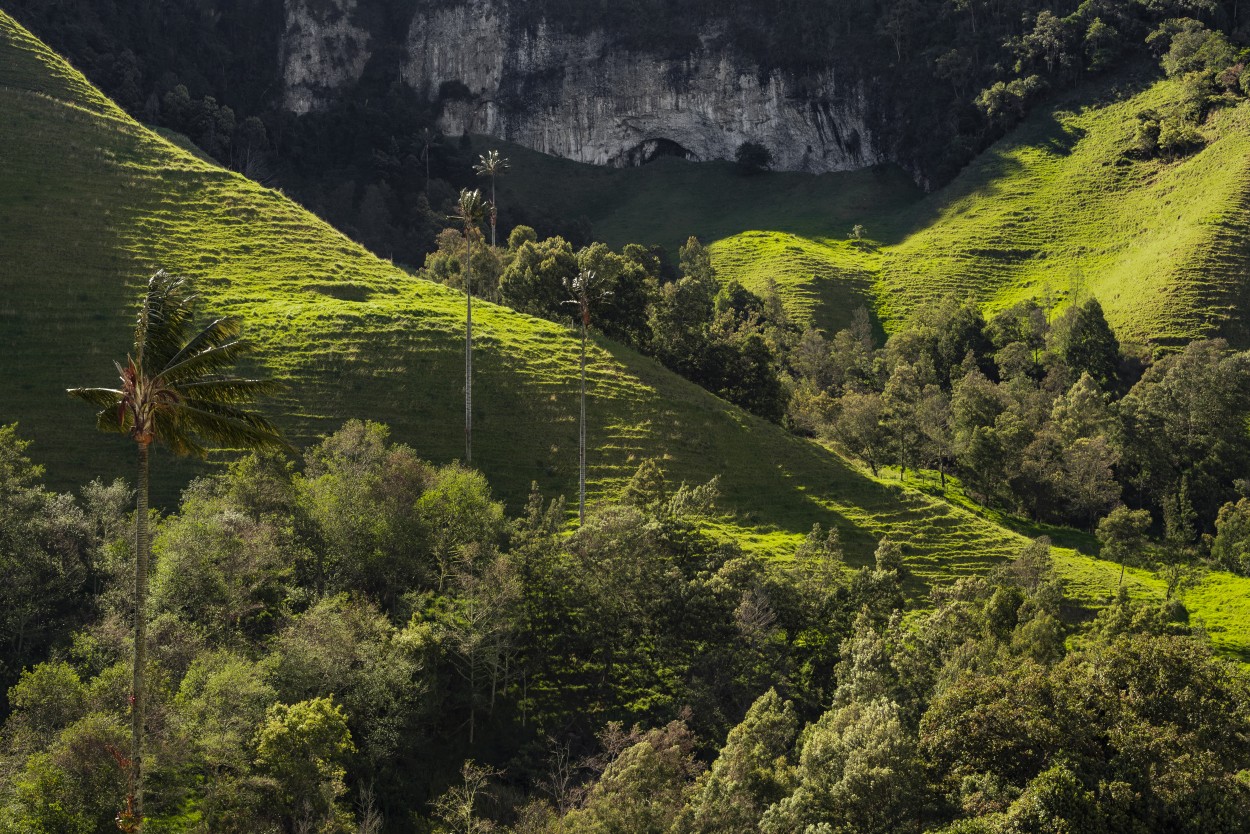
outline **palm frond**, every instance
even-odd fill
[[[96,418],[97,428],[101,432],[124,434],[129,432],[131,423],[128,412],[119,406],[106,408],[99,411]]]
[[[261,430],[277,433],[276,427],[263,415],[258,412],[242,409],[230,404],[188,398],[182,405],[198,409],[215,416],[244,422]]]
[[[247,379],[228,377],[207,380],[179,385],[178,390],[185,396],[193,400],[225,404],[241,404],[253,402],[260,397],[277,394],[286,390],[286,386],[279,382],[272,380]]]
[[[235,341],[205,349],[163,369],[156,376],[163,384],[174,386],[191,381],[198,381],[197,378],[221,373],[231,369],[240,358],[252,352],[254,347],[251,342],[240,339]]]
[[[485,219],[487,202],[479,189],[462,189],[460,195],[454,218],[460,221],[467,228],[475,228]]]
[[[476,173],[480,176],[498,176],[508,171],[510,167],[509,160],[501,155],[498,150],[491,150],[479,156],[479,162],[473,166]]]
[[[281,436],[276,426],[261,415],[219,404],[195,400],[187,400],[176,411],[181,429],[199,435],[228,448],[294,450]]]
[[[207,349],[220,346],[238,337],[242,331],[242,322],[236,317],[224,317],[216,320],[207,325],[181,348],[166,364],[162,372],[190,357]]]
[[[205,457],[209,443],[238,448],[272,448],[294,451],[265,417],[235,407],[282,390],[281,384],[272,381],[235,377],[230,374],[239,358],[251,352],[254,345],[240,337],[242,326],[236,317],[217,318],[187,340],[194,317],[196,299],[189,281],[160,272],[151,277],[141,304],[134,355],[125,364],[115,363],[121,382],[121,389],[93,388],[69,389],[69,394],[101,408],[96,419],[101,430],[127,433],[142,445],[157,441],[169,447],[175,454]]]
[[[165,366],[181,347],[187,327],[193,319],[197,297],[192,292],[188,281],[160,270],[152,276],[140,307],[135,336],[135,359],[141,366],[157,368]]]
[[[196,439],[192,430],[185,426],[185,421],[175,409],[157,412],[153,417],[154,433],[166,447],[176,455],[203,458],[207,457],[208,449]]]
[[[115,407],[121,403],[124,396],[123,391],[117,389],[99,388],[73,388],[67,390],[67,394],[74,398],[82,400],[92,405],[102,408]]]
[[[124,406],[125,394],[121,390],[102,388],[79,388],[66,390],[71,397],[79,399],[99,408],[96,420],[98,430],[110,433],[124,433],[129,430],[131,422],[129,411]]]

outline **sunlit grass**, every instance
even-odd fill
[[[1180,93],[1173,82],[1127,79],[1083,91],[1028,119],[1022,127],[973,162],[951,186],[908,210],[912,232],[885,251],[879,289],[886,317],[896,324],[920,306],[948,293],[977,298],[991,311],[1025,298],[1097,297],[1122,339],[1171,344],[1220,332],[1246,343],[1245,315],[1250,254],[1245,239],[1250,217],[1250,106],[1244,103],[1215,113],[1204,131],[1210,143],[1197,154],[1179,161],[1134,159],[1129,154],[1138,112],[1164,106]]]

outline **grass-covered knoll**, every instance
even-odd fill
[[[819,326],[831,332],[850,326],[856,310],[862,308],[872,312],[876,304],[874,286],[882,257],[873,246],[853,240],[814,239],[783,232],[748,231],[713,243],[710,248],[717,274],[724,280],[737,280],[754,293],[763,294],[774,281],[788,313],[798,324]]]
[[[65,387],[110,383],[113,361],[128,349],[136,288],[156,266],[198,279],[212,311],[242,315],[270,373],[289,383],[289,392],[274,408],[294,441],[304,442],[354,416],[386,422],[422,455],[443,462],[462,456],[462,297],[448,288],[412,277],[370,254],[276,192],[204,162],[134,122],[79,108],[67,87],[41,86],[36,73],[9,74],[0,95],[7,174],[0,183],[0,213],[9,232],[0,239],[4,300],[4,421],[20,420],[52,482],[61,487],[129,471],[132,456],[126,441],[95,434],[90,411],[66,400]],[[735,514],[723,528],[748,544],[792,545],[816,522],[840,527],[855,559],[869,559],[877,537],[889,533],[909,542],[925,575],[975,568],[1016,548],[1018,539],[960,510],[873,482],[830,453],[729,406],[626,349],[602,342],[592,349],[590,417],[592,495],[615,489],[648,456],[663,456],[675,480],[699,481],[722,474],[726,507]],[[548,493],[572,494],[576,475],[577,341],[562,327],[484,303],[476,313],[475,462],[515,507],[535,480]],[[47,62],[50,77],[73,75],[71,69],[32,42],[10,20],[3,18],[0,66]],[[162,454],[153,470],[168,495],[187,475]]]
[[[879,291],[884,315],[895,322],[943,294],[973,295],[992,309],[1026,297],[1097,297],[1122,339],[1175,343],[1219,332],[1245,343],[1248,251],[1244,240],[1250,213],[1250,106],[1243,104],[1216,113],[1205,130],[1209,143],[1202,151],[1177,161],[1128,157],[1139,111],[1163,106],[1180,93],[1176,82],[1124,83],[1066,99],[1027,120],[1019,129],[973,162],[952,185],[910,209],[912,232],[886,249]]]

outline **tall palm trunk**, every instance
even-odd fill
[[[130,698],[132,739],[128,771],[128,803],[116,818],[120,829],[131,833],[143,829],[143,747],[146,711],[146,625],[150,543],[148,520],[150,479],[149,464],[151,443],[158,439],[177,454],[205,454],[205,442],[236,448],[289,448],[273,425],[262,416],[236,407],[278,387],[270,381],[232,377],[227,372],[251,347],[239,338],[242,324],[233,317],[218,318],[196,333],[187,333],[194,318],[196,297],[189,282],[160,271],[151,277],[140,308],[133,351],[124,366],[116,362],[120,388],[68,388],[68,394],[98,407],[97,427],[104,431],[126,434],[138,444],[138,474],[135,525],[135,558],[133,676]]]
[[[586,357],[587,325],[583,317],[580,365],[580,416],[579,439],[579,525],[584,525],[585,517],[586,469]]]
[[[465,288],[466,300],[465,392],[465,423],[466,465],[471,465],[472,461],[472,307],[471,281],[472,233],[466,231],[467,250]]]
[[[139,464],[135,527],[135,591],[133,669],[131,716],[131,734],[130,787],[134,817],[141,829],[143,818],[143,772],[142,765],[145,710],[146,620],[146,601],[148,581],[149,553],[148,511],[149,495],[149,442],[139,441]]]
[[[497,247],[496,231],[497,217],[496,185],[495,180],[495,176],[492,172],[491,179],[491,184],[492,188],[491,193],[491,244],[492,248]]]

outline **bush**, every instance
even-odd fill
[[[1132,142],[1131,150],[1134,154],[1143,158],[1151,158],[1158,154],[1160,126],[1158,116],[1152,111],[1146,111],[1138,115],[1138,121]]]
[[[1250,576],[1250,500],[1243,498],[1235,503],[1227,503],[1219,511],[1216,523],[1217,532],[1211,548],[1211,555],[1216,564],[1223,569],[1245,576]]]
[[[1192,20],[1185,20],[1182,28],[1173,35],[1168,52],[1163,57],[1161,63],[1167,75],[1173,77],[1193,72],[1207,71],[1217,73],[1232,65],[1235,59],[1235,52],[1225,36],[1220,32],[1207,30],[1202,24]]]
[[[1164,119],[1159,125],[1158,144],[1158,151],[1162,154],[1175,158],[1191,153],[1200,149],[1204,146],[1205,140],[1195,125],[1176,116],[1172,116]]]
[[[740,166],[749,172],[754,173],[769,169],[772,165],[774,160],[771,151],[763,145],[755,142],[744,142],[738,146],[735,155],[735,159]]]

